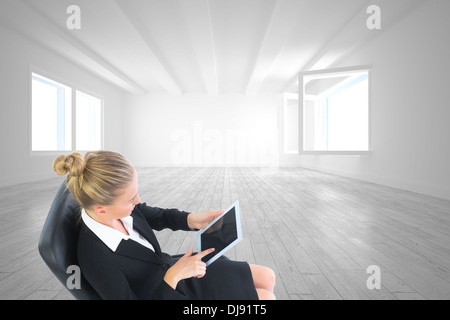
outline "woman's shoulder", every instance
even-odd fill
[[[81,227],[78,239],[77,248],[77,254],[79,260],[90,260],[100,256],[108,255],[108,253],[112,252],[93,231],[92,231],[83,223]]]

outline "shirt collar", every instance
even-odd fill
[[[83,208],[82,211],[82,220],[91,231],[95,233],[114,253],[122,240],[128,240],[130,237],[117,230],[102,224],[89,216]],[[133,226],[133,217],[129,216],[121,219],[124,225],[127,230],[132,230]]]

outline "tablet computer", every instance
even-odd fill
[[[208,266],[224,254],[242,240],[239,201],[237,201],[227,209],[220,216],[215,219],[204,229],[199,232],[198,237],[198,252],[200,252],[210,248],[215,248],[215,251],[202,258],[202,259],[206,264]]]

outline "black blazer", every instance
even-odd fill
[[[192,299],[192,293],[183,280],[178,283],[176,290],[169,286],[163,279],[167,270],[177,261],[170,256],[162,252],[156,237],[152,229],[159,230],[166,228],[174,230],[190,230],[187,224],[187,217],[188,213],[174,209],[165,209],[150,207],[144,203],[136,206],[132,213],[134,228],[151,243],[155,250],[154,252],[132,240],[122,240],[114,253],[83,223],[81,229],[78,244],[78,257],[82,274],[103,299]]]

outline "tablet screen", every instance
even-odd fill
[[[201,232],[199,242],[201,247],[201,251],[211,248],[215,248],[215,251],[208,255],[202,258],[202,261],[206,262],[208,265],[214,261],[222,255],[235,244],[240,241],[240,221],[238,212],[239,208],[237,202],[223,214],[214,222]]]

